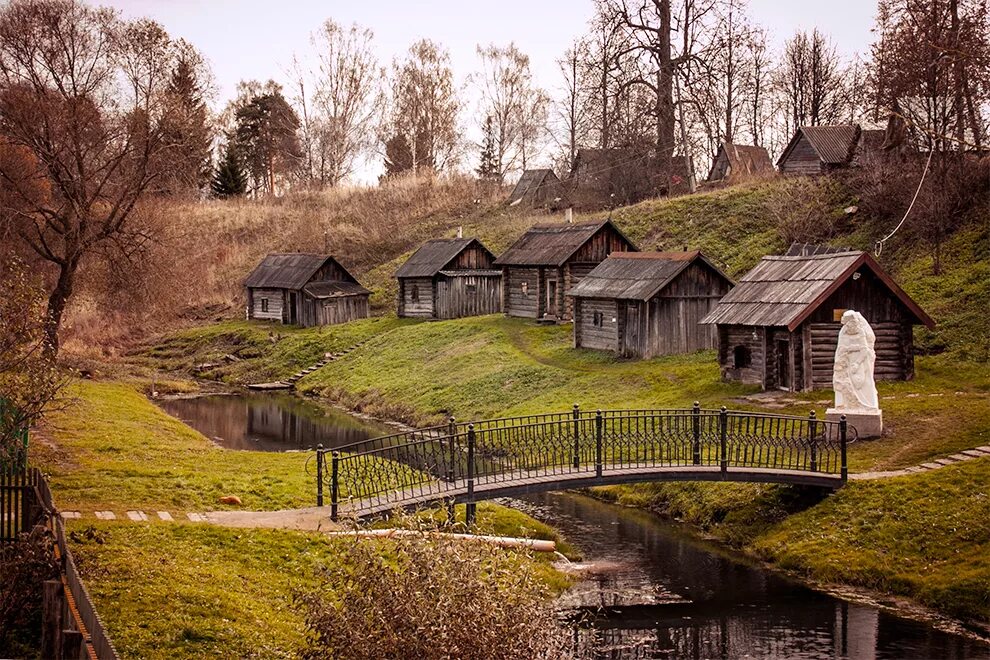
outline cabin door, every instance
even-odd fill
[[[552,317],[558,317],[557,300],[557,280],[547,280],[546,285],[546,315]]]
[[[288,308],[283,316],[284,322],[293,325],[297,324],[297,296],[296,292],[288,292]]]
[[[790,341],[779,339],[775,341],[775,362],[776,366],[775,370],[776,382],[778,388],[787,390],[791,390],[790,373]]]
[[[640,310],[639,303],[631,302],[626,304],[625,313],[625,321],[623,329],[620,350],[621,354],[626,355],[637,355],[641,354],[640,343]]]

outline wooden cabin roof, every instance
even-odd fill
[[[852,156],[860,130],[858,125],[851,124],[847,125],[815,126],[805,126],[799,127],[778,160],[778,167],[786,160],[794,146],[805,137],[823,164],[830,165],[842,165],[848,163]]]
[[[693,263],[700,261],[731,284],[731,280],[706,257],[700,251],[680,252],[634,252],[614,253],[594,269],[567,293],[573,297],[619,299],[647,301],[654,297],[670,284],[680,273]]]
[[[325,299],[359,295],[370,295],[371,291],[360,285],[354,282],[338,281],[319,281],[307,283],[302,290],[308,295],[317,299]]]
[[[559,179],[551,169],[527,169],[523,173],[509,197],[509,203],[517,202],[528,196],[535,195],[540,187],[545,183],[554,184],[559,183]]]
[[[549,224],[535,225],[526,232],[504,253],[495,260],[494,265],[499,266],[561,266],[603,227],[610,227],[631,245],[633,245],[610,220],[606,219],[572,224]]]
[[[448,238],[444,239],[432,239],[424,244],[412,254],[396,273],[396,278],[425,277],[433,277],[442,270],[462,252],[474,243],[494,258],[491,252],[476,238]]]
[[[792,332],[863,265],[869,268],[894,296],[899,299],[919,323],[932,327],[934,322],[883,270],[869,254],[857,250],[837,253],[806,256],[765,256],[754,268],[741,278],[737,284],[700,323],[711,324],[787,327]]]
[[[274,253],[266,256],[261,262],[246,278],[244,285],[249,288],[276,288],[298,290],[302,288],[325,263],[332,261],[353,281],[357,281],[332,256],[323,254],[293,253]]]
[[[719,151],[716,155],[707,180],[712,181],[715,175],[715,171],[720,155],[724,154],[728,162],[730,170],[730,175],[749,175],[773,171],[773,164],[767,151],[764,147],[753,145],[740,145],[727,142],[723,142],[719,147]]]

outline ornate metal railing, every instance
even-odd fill
[[[847,480],[847,426],[844,418],[838,422],[818,420],[813,411],[808,417],[703,409],[696,403],[692,409],[627,410],[584,412],[576,404],[571,412],[457,423],[452,419],[448,424],[375,438],[338,448],[317,450],[317,502],[320,507],[329,493],[332,518],[336,520],[342,505],[349,504],[349,513],[359,517],[387,509],[450,499],[470,502],[498,494],[515,485],[592,485],[597,481],[635,481],[667,471],[686,479],[787,481],[799,482],[804,474],[808,483],[839,485]]]

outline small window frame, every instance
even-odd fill
[[[420,299],[419,288],[418,284],[412,284],[410,290],[410,298],[412,303],[419,303]]]
[[[733,347],[732,351],[733,369],[740,369],[752,367],[752,352],[749,346],[744,344],[740,344]]]
[[[268,313],[270,310],[269,303],[269,299],[266,297],[262,297],[260,300],[260,308],[262,313]]]

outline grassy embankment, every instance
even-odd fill
[[[990,461],[983,459],[935,472],[874,483],[856,483],[824,501],[809,491],[778,486],[689,484],[644,485],[607,489],[602,495],[685,519],[764,557],[817,579],[840,581],[909,596],[959,616],[990,620],[990,568],[987,531]],[[606,354],[569,349],[569,328],[541,328],[513,320],[482,318],[443,323],[403,325],[302,381],[301,390],[333,398],[353,407],[415,423],[432,422],[449,413],[463,419],[566,409],[575,401],[586,407],[687,406],[694,399],[716,406],[752,390],[720,382],[712,354],[671,357],[642,362],[620,361]],[[915,381],[880,385],[887,432],[884,438],[852,447],[850,458],[853,471],[881,470],[907,466],[990,441],[988,338],[985,302],[990,296],[990,253],[985,223],[977,222],[953,235],[943,247],[943,273],[932,276],[930,258],[919,248],[884,254],[883,264],[940,323],[934,331],[919,330],[916,340],[922,350],[943,351],[942,355],[918,357]],[[612,217],[644,248],[702,247],[735,276],[752,265],[760,255],[784,247],[780,234],[767,215],[766,186],[751,186],[666,202],[649,202],[615,212]],[[805,415],[810,407],[822,412],[831,393],[820,392],[789,396],[782,410]],[[866,218],[852,218],[838,244],[869,247]],[[485,238],[497,248],[507,242],[509,231],[493,227]],[[836,210],[850,200],[835,192]],[[264,362],[243,365],[246,374]],[[732,401],[738,408],[751,402]]]

